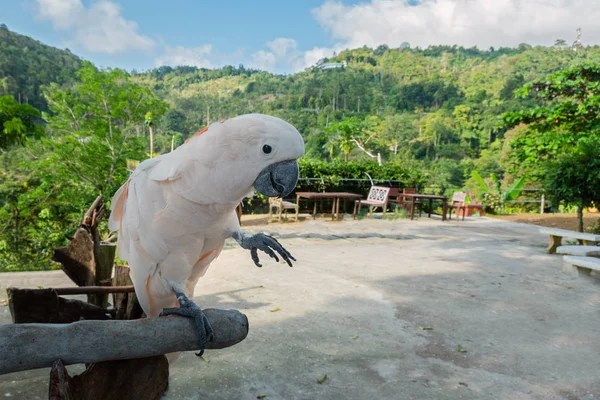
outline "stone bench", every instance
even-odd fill
[[[554,228],[541,228],[540,231],[541,233],[548,234],[550,238],[550,243],[547,249],[547,254],[555,254],[558,247],[561,246],[562,241],[562,237],[576,239],[582,241],[583,245],[588,246],[592,246],[597,244],[600,240],[600,235],[592,234]]]
[[[593,257],[600,257],[600,246],[592,246],[574,245],[572,246],[559,246],[556,250],[557,254],[574,256]]]
[[[564,256],[563,261],[563,270],[570,273],[574,276],[579,276],[579,268],[582,268],[590,270],[590,276],[600,276],[600,258],[592,257]]]

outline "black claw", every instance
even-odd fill
[[[262,267],[259,261],[258,250],[263,251],[277,262],[279,263],[280,257],[291,267],[293,266],[291,261],[297,261],[275,238],[261,233],[259,233],[247,239],[243,247],[251,250],[251,257],[257,267]]]
[[[280,244],[277,239],[274,238],[269,236],[268,238],[272,240],[273,241],[275,245],[271,246],[274,247],[276,251],[280,253],[283,258],[288,264],[291,268],[292,265],[290,259],[294,261],[298,261],[291,255],[292,254]]]
[[[260,264],[258,255],[257,250],[257,248],[252,248],[251,251],[251,255],[252,259],[257,267],[262,267],[262,264]]]
[[[279,259],[275,253],[272,249],[266,246],[259,248],[266,253],[272,258],[274,258],[276,262],[279,262]]]
[[[180,304],[180,308],[166,308],[161,311],[160,316],[176,315],[186,317],[192,319],[199,334],[199,346],[200,352],[195,355],[202,356],[207,342],[208,341],[213,341],[214,337],[213,330],[207,317],[198,306],[194,303],[183,293],[175,292]]]
[[[279,257],[277,256],[277,252],[290,267],[293,267],[291,260],[297,261],[276,239],[270,236],[263,234],[257,234],[252,238],[255,243],[253,243],[252,251],[258,249],[266,253],[273,258],[279,263]],[[253,261],[257,262],[253,255]],[[256,258],[258,258],[257,254]]]

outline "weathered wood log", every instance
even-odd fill
[[[101,196],[98,196],[85,214],[82,219],[81,225],[90,235],[92,242],[92,261],[91,265],[94,282],[90,285],[100,285],[101,280],[110,279],[117,247],[112,243],[105,244],[101,242],[98,230],[98,225],[101,221],[103,217],[105,209]],[[92,294],[88,296],[88,302],[102,307],[106,307],[108,303],[108,296],[105,294]]]
[[[115,243],[101,242],[98,230],[98,226],[105,212],[105,207],[99,195],[84,215],[80,225],[68,246],[60,248],[54,250],[53,260],[59,262],[63,270],[71,280],[79,286],[88,286],[101,285],[101,282],[111,278],[116,251]],[[88,294],[88,302],[104,308],[108,305],[108,296],[104,293]]]
[[[109,310],[84,302],[77,300],[65,299],[58,296],[58,291],[53,289],[25,289],[7,288],[8,299],[8,303],[12,318],[14,324],[32,323],[71,323],[82,319],[91,320],[106,320],[111,318]]]
[[[149,358],[105,362],[92,365],[81,374],[70,378],[63,363],[59,361],[53,365],[50,375],[50,400],[93,400],[97,399],[160,400],[168,386],[169,368],[167,358],[161,355]]]
[[[116,319],[124,319],[128,320],[140,318],[143,313],[136,296],[135,292],[128,293],[113,293],[113,304],[116,314]],[[128,266],[119,265],[114,267],[113,287],[132,287],[133,283],[131,279]]]
[[[70,324],[30,324],[0,325],[0,374],[32,369],[50,367],[59,359],[66,365],[88,363],[95,363],[103,361],[145,358],[174,352],[198,350],[198,337],[193,321],[183,317],[171,316],[156,318],[147,318],[129,321],[121,320],[95,321],[91,320],[81,321]],[[238,311],[230,310],[206,309],[204,311],[214,329],[214,340],[207,343],[207,349],[221,349],[237,344],[247,337],[249,326],[247,317]]]
[[[49,396],[49,400],[82,400],[83,396],[79,386],[73,384],[72,379],[69,375],[62,361],[58,360],[52,366],[50,373]]]
[[[67,295],[125,293],[134,293],[134,286],[112,287],[92,287],[83,287],[36,289],[27,289],[7,288],[8,303],[13,323],[69,323],[81,320],[103,320],[115,318],[115,310],[108,310],[83,301],[59,297],[59,295]],[[132,317],[127,319],[139,318],[142,314],[141,308],[136,308],[132,303],[129,313]]]
[[[63,271],[77,286],[89,286],[94,285],[93,246],[92,236],[83,228],[79,228],[68,246],[54,249],[53,260],[59,262]]]
[[[129,286],[96,286],[74,287],[53,288],[37,289],[33,289],[10,288],[6,290],[26,290],[34,294],[41,291],[51,290],[55,291],[59,295],[74,295],[97,294],[126,293],[135,293],[135,287],[131,285]]]
[[[102,281],[111,278],[116,252],[116,244],[99,242],[99,237],[96,228],[92,228],[97,238],[98,242],[94,241],[94,258],[95,262],[94,279],[94,284],[100,286]],[[90,296],[89,302],[97,305],[101,307],[107,307],[108,303],[108,294],[97,294]]]

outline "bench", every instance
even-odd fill
[[[268,222],[271,223],[274,214],[278,218],[279,223],[281,221],[282,213],[285,212],[285,216],[287,220],[287,210],[292,208],[295,212],[295,221],[298,222],[299,207],[298,204],[293,203],[288,201],[285,201],[281,198],[277,198],[269,197],[269,205]],[[277,213],[275,214],[272,212],[273,209],[277,209]]]
[[[550,243],[548,247],[546,252],[549,254],[555,254],[558,247],[561,246],[562,241],[562,237],[576,239],[581,241],[583,245],[588,246],[596,245],[600,240],[600,235],[579,232],[561,229],[553,228],[541,228],[540,233],[548,234],[550,238]]]
[[[456,211],[456,218],[458,222],[461,210],[463,214],[463,221],[464,221],[468,208],[472,208],[478,210],[480,214],[483,214],[483,204],[466,204],[467,192],[455,192],[452,197],[451,204],[447,204],[448,215],[448,219],[451,219],[452,211],[454,208]]]
[[[591,246],[575,245],[573,246],[559,246],[556,250],[557,254],[574,256],[593,257],[600,257],[600,246]]]
[[[388,201],[389,197],[390,187],[372,186],[370,190],[366,200],[356,200],[355,203],[353,213],[353,218],[356,219],[357,215],[360,211],[362,205],[367,205],[369,208],[369,216],[372,216],[373,210],[378,207],[382,208],[384,217],[385,217],[387,209]]]
[[[574,276],[578,276],[579,272],[578,268],[584,268],[590,270],[590,276],[596,276],[600,275],[600,258],[592,257],[565,256],[563,259],[563,270],[570,273]]]

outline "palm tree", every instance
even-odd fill
[[[150,140],[150,158],[153,158],[153,128],[152,130],[153,125],[152,116],[151,112],[147,112],[145,115],[145,125],[149,128]]]

